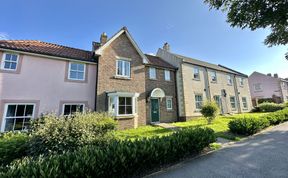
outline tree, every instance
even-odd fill
[[[270,47],[276,45],[284,45],[288,44],[288,0],[204,0],[205,3],[209,4],[210,8],[220,10],[227,12],[227,21],[232,27],[249,28],[252,30],[255,30],[261,28],[270,28],[271,32],[265,39],[264,43]]]
[[[215,104],[217,103],[213,101],[209,102],[211,101],[208,102],[208,101],[202,106],[201,110],[201,114],[207,119],[208,123],[208,124],[212,124],[210,123],[215,119],[219,112],[219,109],[217,104]]]

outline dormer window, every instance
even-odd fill
[[[15,71],[17,70],[18,60],[19,56],[16,54],[8,53],[4,53],[1,64],[1,69],[4,70]]]

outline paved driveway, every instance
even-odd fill
[[[265,177],[269,178],[280,177],[284,177],[288,178],[288,122],[278,126],[269,131],[248,139],[226,147],[216,152],[194,159],[181,163],[175,166],[151,176],[149,177],[162,178],[171,178],[214,177],[227,177],[231,178],[236,177],[246,177],[250,178],[255,177]]]

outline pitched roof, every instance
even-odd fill
[[[90,51],[83,50],[69,47],[40,41],[34,40],[0,40],[0,48],[15,50],[20,51],[28,52],[46,55],[66,58],[79,60],[86,61],[95,62],[95,60],[93,60],[93,53]]]
[[[147,54],[144,55],[148,58],[149,61],[148,66],[149,64],[154,66],[166,68],[173,69],[177,69],[176,67],[172,65],[165,61],[161,58],[160,57]]]

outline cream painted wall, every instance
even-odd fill
[[[52,112],[59,113],[62,108],[60,105],[60,101],[80,101],[88,103],[88,109],[94,109],[96,73],[96,64],[88,64],[88,79],[87,83],[78,83],[65,81],[66,69],[67,61],[57,60],[27,55],[23,55],[23,59],[20,74],[0,73],[0,114],[2,119],[5,102],[11,100],[25,101],[26,100],[35,100],[39,101],[39,109],[38,116],[42,113]]]

